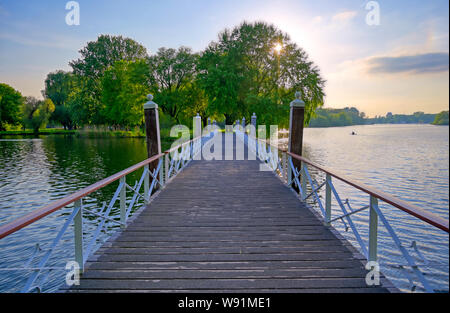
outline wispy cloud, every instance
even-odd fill
[[[356,11],[344,11],[339,13],[338,13],[333,16],[332,19],[333,22],[346,22],[351,20],[358,15]]]
[[[5,40],[17,43],[22,45],[34,47],[42,47],[63,49],[70,50],[75,50],[80,47],[81,43],[78,38],[72,38],[64,36],[52,34],[51,35],[47,34],[46,36],[39,36],[31,35],[33,36],[18,34],[8,33],[0,31],[0,41]]]
[[[367,60],[368,72],[372,74],[383,74],[408,73],[418,74],[444,72],[449,70],[449,52],[440,52],[438,53],[428,53],[404,56],[388,57],[374,57]]]

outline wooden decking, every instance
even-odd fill
[[[171,182],[129,225],[123,232],[108,241],[88,262],[80,284],[69,292],[388,292],[384,287],[368,287],[365,282],[366,273],[360,255],[331,229],[326,227],[282,182],[271,173],[259,171],[259,161],[194,161]]]

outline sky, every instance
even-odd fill
[[[132,38],[145,46],[151,55],[161,47],[189,46],[195,51],[202,51],[222,30],[238,25],[243,21],[263,21],[274,24],[307,52],[310,58],[319,68],[326,83],[325,107],[334,108],[353,106],[364,112],[369,116],[384,115],[388,112],[408,114],[419,111],[434,113],[449,109],[449,4],[447,0],[383,0],[375,1],[379,8],[379,24],[367,23],[367,16],[374,17],[374,6],[366,7],[369,1],[361,0],[313,0],[142,0],[79,0],[80,25],[67,25],[66,20],[66,0],[0,0],[0,82],[9,84],[26,96],[40,96],[46,75],[50,72],[60,69],[70,71],[69,61],[79,58],[79,50],[101,34],[120,35]]]

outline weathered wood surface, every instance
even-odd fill
[[[259,172],[259,161],[194,161],[170,183],[134,221],[120,234],[106,243],[86,264],[87,271],[82,275],[81,284],[68,291],[73,292],[286,292],[388,292],[386,288],[366,286],[365,280],[366,272],[359,254],[346,242],[338,238],[334,231],[328,228],[277,178],[270,172]]]

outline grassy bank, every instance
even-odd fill
[[[72,134],[76,134],[77,131],[75,130],[54,129],[53,129],[40,129],[38,133],[35,133],[31,130],[18,130],[0,131],[0,135],[4,135],[13,136],[17,135],[18,136],[24,136],[45,135],[51,135]]]
[[[145,134],[143,130],[138,129],[127,131],[117,130],[119,131],[114,131],[98,129],[65,130],[63,129],[40,129],[38,133],[35,133],[31,130],[18,130],[0,131],[0,136],[29,136],[62,135],[69,135],[74,136],[78,138],[93,138],[91,139],[100,138],[145,138]],[[160,137],[161,139],[161,148],[163,152],[169,149],[174,141],[178,139],[174,137],[170,137],[170,129],[161,129]],[[192,137],[192,130],[191,135]]]
[[[78,137],[93,138],[108,138],[112,137],[121,138],[144,138],[145,134],[141,131],[131,130],[133,131],[116,131],[94,130],[75,130],[53,129],[41,129],[36,133],[31,130],[18,130],[0,131],[0,135],[11,136],[25,136],[48,135],[74,135]]]

